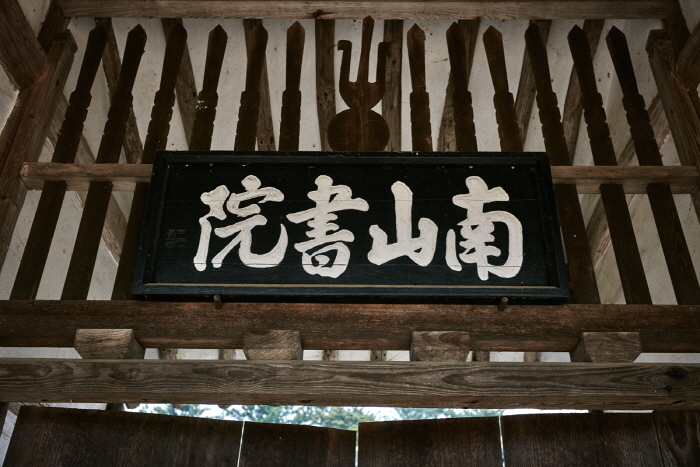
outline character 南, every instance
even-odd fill
[[[210,238],[212,228],[209,218],[224,220],[228,217],[224,210],[224,203],[228,212],[244,219],[231,225],[214,229],[214,234],[220,238],[226,238],[234,236],[230,243],[217,254],[212,260],[213,268],[220,268],[225,257],[235,246],[239,246],[238,254],[242,263],[248,267],[259,268],[267,268],[277,266],[283,259],[288,243],[287,233],[284,225],[280,224],[280,237],[275,247],[266,254],[256,254],[251,251],[252,239],[252,231],[255,227],[267,224],[267,220],[261,213],[260,204],[267,202],[279,202],[285,200],[282,192],[276,188],[270,187],[261,187],[261,182],[255,175],[249,175],[242,180],[241,184],[246,190],[242,193],[230,193],[226,186],[222,185],[209,192],[203,193],[200,198],[203,203],[209,206],[210,212],[199,219],[201,230],[200,238],[197,252],[194,258],[194,266],[199,272],[206,269]],[[244,207],[240,207],[241,202],[256,198],[263,198],[257,202]]]
[[[446,241],[446,260],[448,265],[452,270],[461,271],[462,266],[459,260],[465,263],[476,263],[478,276],[483,281],[487,280],[489,273],[505,278],[514,277],[520,270],[523,260],[523,245],[522,226],[520,222],[513,214],[503,211],[483,211],[484,204],[496,201],[508,201],[509,197],[503,188],[499,187],[489,189],[486,184],[480,177],[472,176],[466,179],[466,185],[469,190],[469,194],[461,194],[453,197],[454,204],[467,210],[467,218],[458,224],[462,227],[460,233],[464,240],[458,244],[464,250],[457,256],[456,237],[453,228],[448,231]],[[508,257],[503,265],[492,265],[489,261],[489,256],[499,257],[502,251],[495,246],[486,244],[494,241],[494,222],[503,222],[508,228]]]

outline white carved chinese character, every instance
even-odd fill
[[[462,226],[460,233],[465,240],[458,244],[465,250],[458,257],[465,263],[476,263],[479,278],[483,281],[488,280],[488,272],[504,278],[514,277],[521,269],[523,258],[523,249],[522,226],[519,220],[512,214],[504,211],[493,211],[483,212],[484,204],[495,201],[508,201],[509,197],[503,188],[497,187],[490,189],[480,177],[473,176],[466,179],[466,185],[469,190],[469,194],[458,195],[453,197],[453,203],[458,206],[467,209],[467,218],[458,224]],[[493,231],[495,222],[503,222],[508,228],[509,240],[508,257],[503,265],[490,265],[488,256],[500,256],[501,250],[492,245],[485,245],[494,241]],[[461,271],[462,267],[456,253],[456,242],[454,230],[450,229],[447,235],[446,254],[446,260],[449,267],[456,271]]]
[[[285,254],[288,242],[287,234],[284,225],[280,225],[281,230],[280,237],[276,245],[270,252],[263,254],[256,254],[251,252],[252,238],[252,229],[257,226],[261,226],[267,224],[267,219],[259,214],[261,210],[258,204],[270,201],[279,202],[283,200],[284,196],[280,190],[272,187],[260,188],[261,182],[257,177],[250,175],[240,182],[246,191],[240,194],[234,193],[229,196],[229,191],[223,184],[212,191],[203,193],[200,198],[202,202],[210,207],[210,212],[199,220],[201,232],[198,248],[194,261],[195,268],[199,271],[205,271],[212,228],[209,218],[213,217],[220,220],[227,219],[223,208],[225,202],[227,211],[237,216],[245,219],[231,225],[214,229],[215,235],[220,238],[227,238],[233,235],[237,234],[225,248],[212,259],[212,265],[216,268],[220,268],[225,257],[235,246],[239,245],[239,256],[242,263],[247,266],[255,268],[261,268],[274,267],[281,262]],[[241,208],[240,202],[260,197],[264,198],[257,202]]]
[[[412,204],[413,194],[409,187],[401,181],[393,183],[391,189],[395,199],[396,234],[397,242],[389,245],[387,235],[378,225],[371,225],[369,232],[373,239],[372,248],[368,255],[368,260],[374,264],[381,265],[400,256],[407,256],[420,266],[426,266],[431,262],[436,248],[438,229],[437,225],[431,220],[427,218],[421,218],[418,222],[418,227],[420,234],[418,238],[412,238]]]
[[[306,233],[311,240],[295,244],[295,249],[302,253],[302,266],[307,273],[326,277],[337,278],[346,270],[351,252],[343,242],[354,242],[354,235],[348,230],[338,230],[339,226],[331,222],[336,220],[338,216],[332,213],[344,210],[352,210],[367,211],[369,207],[366,201],[360,198],[352,199],[352,190],[347,186],[343,185],[333,186],[333,179],[325,175],[320,175],[315,181],[318,190],[308,192],[308,198],[316,202],[316,207],[311,209],[287,215],[288,220],[296,224],[306,221],[311,230]],[[331,244],[310,253],[307,251],[327,243]],[[336,251],[335,258],[331,263],[331,259],[326,253]]]

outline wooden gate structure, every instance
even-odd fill
[[[0,139],[0,263],[4,260],[27,190],[43,190],[10,299],[0,303],[0,345],[8,347],[74,347],[84,359],[0,359],[0,401],[38,402],[187,403],[329,405],[490,408],[523,407],[601,409],[700,409],[700,365],[633,363],[641,352],[700,352],[700,286],[672,195],[689,193],[699,214],[700,121],[697,87],[700,76],[700,29],[690,34],[676,0],[367,1],[137,0],[56,0],[36,38],[16,0],[0,0],[0,59],[20,93]],[[217,87],[227,37],[220,27],[210,33],[202,90],[196,89],[186,38],[181,18],[244,18],[250,54],[234,150],[255,150],[275,149],[264,56],[266,33],[260,18],[315,19],[319,127],[326,128],[335,114],[334,19],[369,17],[385,21],[388,54],[383,113],[391,135],[387,149],[400,150],[400,69],[395,58],[404,41],[409,45],[413,150],[478,151],[469,86],[470,67],[477,39],[484,42],[495,91],[494,104],[503,151],[521,151],[532,109],[536,106],[551,164],[572,292],[569,305],[538,306],[441,304],[174,303],[131,300],[131,283],[154,152],[165,147],[176,98],[191,149],[209,149],[216,115]],[[590,43],[597,44],[604,19],[662,19],[666,29],[650,33],[647,50],[659,96],[646,108],[637,88],[624,34],[615,28],[604,38],[621,86],[631,134],[624,154],[614,154],[594,73]],[[140,26],[131,30],[121,59],[109,17],[162,17],[167,36],[162,77],[143,146],[134,122],[131,92],[146,38]],[[443,128],[432,144],[426,102],[422,30],[414,26],[405,37],[403,19],[459,19],[448,31],[451,74]],[[643,194],[649,198],[677,304],[653,305],[624,195]],[[66,191],[85,191],[83,213],[61,300],[35,300],[51,243]],[[549,64],[543,38],[552,20],[584,18],[585,24],[572,30],[569,40],[575,64],[562,118],[551,85]],[[297,23],[288,30],[287,73],[278,149],[298,150],[300,104],[298,54],[304,39],[304,29]],[[479,19],[535,19],[525,36],[526,50],[516,99],[509,90],[501,34],[493,27],[479,35]],[[93,158],[81,137],[95,74],[102,59],[113,102],[98,154]],[[598,246],[612,241],[626,304],[600,304],[590,237],[593,231]],[[111,300],[86,300],[100,238],[121,257]],[[302,349],[410,350],[412,362],[307,361],[300,359]],[[192,361],[171,359],[143,360],[144,348],[243,349],[249,360]],[[572,363],[464,361],[470,351],[570,352]],[[69,17],[99,18],[85,49],[82,64],[72,64],[77,45],[66,27]],[[571,165],[582,114],[589,135],[595,166]],[[667,121],[682,165],[662,166],[657,139]],[[587,230],[577,195],[597,192],[602,196]],[[128,222],[111,197],[115,189],[135,192]],[[82,66],[77,85],[69,100],[64,99],[65,79],[73,66]],[[52,162],[37,163],[47,137],[54,149]],[[330,149],[326,132],[322,132],[323,149]],[[123,146],[128,163],[118,164]]]

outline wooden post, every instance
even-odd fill
[[[327,130],[330,122],[336,114],[335,93],[335,81],[334,74],[335,66],[334,62],[335,42],[335,24],[333,20],[316,19],[315,24],[316,78],[316,97],[321,146],[322,151],[331,151],[332,149],[329,144]]]
[[[16,87],[21,90],[31,87],[37,83],[47,69],[47,56],[34,35],[30,26],[17,0],[0,0],[0,58],[0,62],[7,75]]]
[[[303,351],[301,343],[299,331],[283,330],[252,330],[244,332],[243,339],[243,350],[246,356],[250,360],[301,360],[303,356]]]
[[[259,110],[257,124],[257,150],[262,151],[275,151],[275,138],[273,128],[269,87],[268,74],[266,61],[263,50],[262,61],[262,73],[260,77],[259,89],[260,95]],[[249,42],[249,37],[254,28],[259,25],[261,28],[263,23],[261,19],[244,19],[243,21],[247,50],[250,55],[252,49],[248,46]],[[254,59],[249,55],[248,60]]]
[[[635,361],[642,351],[640,336],[639,332],[583,332],[581,336],[581,341],[574,351],[570,352],[572,362],[620,363],[630,363]]]
[[[443,331],[424,331],[422,332],[413,332],[410,353],[410,359],[413,361],[442,361],[461,362],[465,361],[470,349],[469,332]]]
[[[389,142],[385,150],[391,152],[396,152],[401,151],[401,86],[402,81],[401,76],[403,49],[403,30],[404,24],[403,20],[386,20],[384,23],[384,32],[383,41],[387,43],[387,62],[385,74],[385,92],[382,102],[382,115],[389,126],[390,136]]]
[[[193,127],[197,102],[197,92],[192,65],[188,48],[186,46],[183,51],[183,56],[177,77],[176,86],[176,96],[186,138],[188,145],[191,143]],[[175,25],[182,25],[182,19],[162,18],[161,23],[166,40],[172,29]]]

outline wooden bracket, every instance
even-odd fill
[[[83,359],[143,359],[145,353],[144,349],[135,338],[135,332],[131,329],[78,329],[75,336],[74,347]]]
[[[445,361],[460,362],[465,361],[469,350],[469,333],[456,331],[429,331],[415,332],[412,333],[412,340],[410,352],[410,359],[413,361]]]
[[[642,351],[640,336],[639,332],[583,332],[580,342],[574,351],[570,353],[572,362],[622,363],[634,362]]]
[[[299,331],[285,330],[252,330],[244,332],[243,339],[243,350],[248,360],[301,360],[303,352]]]

